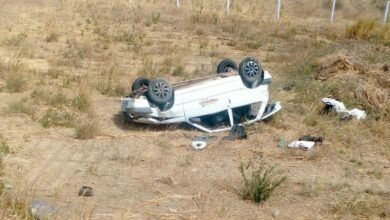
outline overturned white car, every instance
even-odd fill
[[[280,103],[268,104],[269,98],[269,93],[268,86],[271,82],[271,76],[267,71],[263,71],[262,67],[256,59],[250,57],[243,60],[238,67],[232,60],[227,59],[220,62],[217,69],[217,74],[207,77],[171,84],[163,79],[159,79],[149,80],[143,77],[138,78],[133,82],[132,89],[132,93],[130,96],[121,98],[121,110],[127,120],[138,123],[153,124],[161,124],[180,123],[185,122],[205,132],[217,132],[231,129],[232,126],[238,124],[249,124],[269,117],[281,109]]]

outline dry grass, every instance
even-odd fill
[[[78,110],[82,112],[86,112],[90,110],[92,103],[90,95],[90,93],[85,86],[81,85],[83,86],[79,89],[78,95],[73,99],[73,104]]]
[[[27,115],[33,118],[36,112],[36,109],[33,103],[32,103],[27,99],[29,98],[22,98],[21,100],[10,103],[9,108],[8,106],[8,111],[13,114],[18,113],[26,114]]]
[[[388,148],[390,114],[388,73],[385,66],[389,59],[389,25],[384,26],[379,23],[383,13],[383,1],[349,0],[338,0],[335,22],[331,26],[328,20],[331,1],[283,1],[281,21],[275,22],[274,1],[234,0],[231,15],[225,15],[226,0],[181,1],[183,6],[178,10],[172,1],[54,1],[32,1],[28,3],[29,10],[20,10],[26,3],[17,0],[8,2],[0,9],[3,16],[0,34],[0,99],[13,114],[1,115],[1,132],[7,135],[7,144],[16,143],[7,159],[5,177],[13,182],[20,175],[28,179],[41,169],[38,195],[56,199],[67,198],[66,206],[59,201],[62,210],[72,213],[63,219],[76,219],[83,215],[93,218],[107,217],[99,210],[105,210],[111,218],[151,218],[215,219],[238,218],[269,219],[274,208],[282,210],[280,218],[299,214],[303,218],[312,218],[314,209],[318,218],[384,218],[383,210],[388,194],[373,190],[362,193],[361,186],[388,182],[388,168],[384,168],[390,155]],[[265,124],[259,123],[249,128],[249,139],[236,142],[215,142],[203,151],[195,152],[188,148],[190,136],[198,135],[185,129],[163,129],[149,126],[123,125],[114,116],[119,109],[118,97],[129,94],[131,82],[137,75],[150,78],[163,77],[173,82],[214,74],[217,61],[225,57],[239,61],[246,56],[255,56],[263,60],[263,65],[274,76],[270,94],[272,100],[281,100],[283,110]],[[239,185],[241,177],[236,168],[242,160],[271,160],[285,171],[289,179],[289,187],[281,187],[261,206],[243,201],[229,185]],[[337,98],[345,103],[348,108],[361,108],[367,111],[369,117],[363,121],[340,122],[336,114],[321,114],[320,98],[328,96]],[[11,190],[9,196],[0,197],[0,219],[25,218],[25,202]],[[305,134],[324,136],[326,141],[309,152],[282,149],[275,146],[282,138],[286,144]],[[96,209],[91,211],[75,194],[76,178],[98,184]],[[167,199],[172,192],[201,195],[192,200]],[[250,195],[260,195],[264,188],[247,186]],[[169,184],[162,184],[154,180],[171,176]],[[121,209],[146,204],[136,210]],[[61,188],[60,192],[46,186]],[[13,22],[22,18],[24,23]],[[5,153],[8,148],[0,145]],[[92,109],[97,115],[89,115]]]
[[[93,115],[92,113],[89,113],[89,116],[81,121],[82,122],[79,122],[75,129],[75,137],[78,139],[91,139],[97,136],[100,132],[99,125],[97,120]]]
[[[51,108],[47,110],[46,111],[40,120],[39,120],[41,124],[44,128],[60,126],[58,127],[73,127],[75,124],[75,119],[74,115],[70,112],[64,109],[59,109]]]
[[[22,92],[26,87],[26,76],[28,76],[24,73],[28,70],[27,69],[24,64],[19,61],[15,59],[5,62],[4,61],[0,63],[0,79],[4,79],[5,83],[4,87],[0,87],[0,91],[5,90],[6,92],[15,93]]]
[[[347,216],[351,217],[353,216],[363,218],[373,217],[373,216],[381,218],[387,218],[386,209],[386,205],[387,205],[383,198],[369,195],[365,194],[358,194],[352,195],[347,195],[334,203],[332,206],[332,212],[339,216]]]

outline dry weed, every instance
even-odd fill
[[[80,120],[80,124],[79,122],[75,129],[75,137],[78,139],[91,139],[95,137],[100,133],[99,126],[98,122],[93,113],[89,113],[87,117]]]

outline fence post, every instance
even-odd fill
[[[281,6],[281,0],[277,0],[276,11],[276,20],[278,20],[279,22],[280,18]]]
[[[333,23],[334,19],[334,15],[336,6],[336,1],[338,0],[333,0],[331,14],[330,18],[330,22]]]
[[[388,16],[389,9],[390,3],[390,1],[388,1],[385,8],[384,20],[384,24],[386,24]]]
[[[176,0],[176,4],[179,9],[180,7],[180,0]]]
[[[229,16],[230,12],[230,0],[227,0],[227,7],[226,5],[227,9],[227,13]]]

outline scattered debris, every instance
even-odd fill
[[[287,146],[290,148],[297,148],[305,150],[309,150],[314,147],[315,143],[314,141],[294,141]]]
[[[58,210],[54,206],[49,203],[45,201],[37,200],[33,200],[31,204],[29,206],[29,210],[32,216],[36,219],[51,219],[53,216]]]
[[[355,108],[351,110],[346,109],[345,105],[341,102],[334,99],[328,98],[323,98],[322,101],[325,105],[325,110],[335,109],[337,113],[342,113],[341,121],[349,118],[353,116],[357,118],[358,120],[367,118],[366,117],[366,115],[365,111]]]
[[[84,186],[83,185],[79,191],[78,195],[81,196],[85,197],[89,197],[93,196],[92,187]]]
[[[388,72],[390,69],[390,65],[386,64],[384,64],[381,68],[380,66],[380,70],[385,71],[383,72]]]
[[[207,147],[207,143],[217,138],[215,137],[217,136],[203,135],[201,136],[199,136],[192,139],[191,146],[194,150],[201,150]]]
[[[322,143],[324,139],[323,137],[319,136],[319,137],[307,135],[301,137],[297,140],[302,141],[309,141],[317,143],[315,144],[319,143]]]
[[[223,140],[226,141],[238,140],[245,139],[247,138],[247,134],[245,128],[241,125],[234,125],[231,129],[229,133],[229,135],[224,137]]]
[[[204,141],[192,141],[191,146],[194,150],[201,150],[207,147],[207,143]]]

